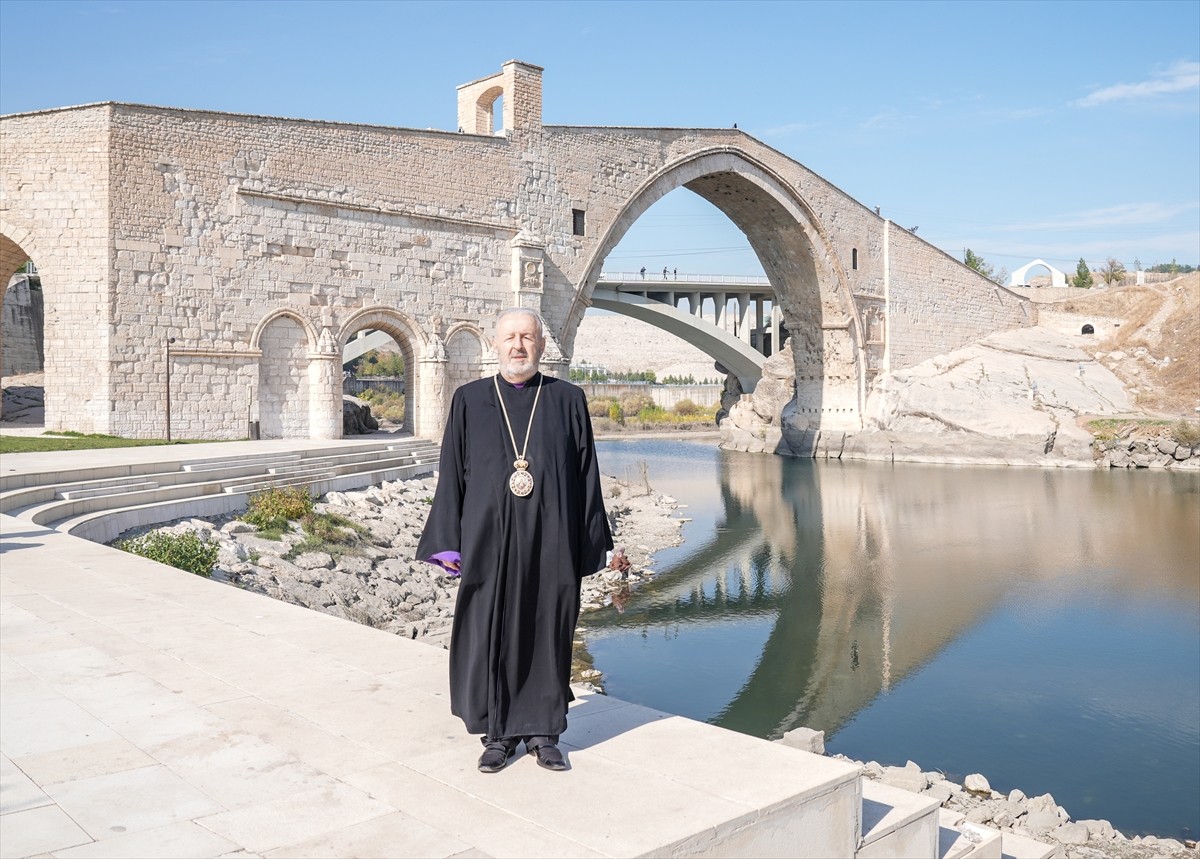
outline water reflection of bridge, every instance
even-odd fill
[[[720,453],[720,482],[724,514],[714,534],[642,589],[621,615],[612,609],[585,617],[585,626],[597,630],[644,630],[758,617],[771,618],[769,633],[744,682],[715,722],[746,733],[773,737],[801,724],[834,732],[882,692],[917,671],[998,607],[1022,580],[1042,575],[1067,576],[1096,567],[1102,557],[1167,552],[1172,540],[1152,541],[1105,526],[1104,515],[1081,518],[1076,514],[1130,491],[1145,492],[1145,503],[1163,512],[1164,531],[1187,527],[1171,509],[1170,495],[1149,486],[1109,485],[1112,475],[1093,473],[1056,474],[1046,481],[1032,481],[1028,472],[927,467],[898,470],[865,463],[824,464]],[[986,477],[987,503],[980,503],[980,478]],[[1144,568],[1155,561],[1147,557],[1124,568]],[[1164,558],[1159,568],[1180,566]],[[1195,581],[1182,586],[1196,592]]]

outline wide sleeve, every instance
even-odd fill
[[[604,507],[602,489],[591,421],[586,405],[586,400],[581,393],[575,400],[575,423],[579,466],[579,478],[582,491],[582,528],[580,532],[582,542],[579,553],[580,569],[576,571],[580,578],[599,571],[605,564],[607,552],[612,549],[613,544],[608,517]]]
[[[425,561],[441,553],[461,551],[461,525],[467,461],[467,434],[465,402],[461,388],[454,393],[441,445],[438,482],[431,509],[417,548],[416,558]]]

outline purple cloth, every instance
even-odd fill
[[[443,569],[446,573],[452,577],[457,577],[461,575],[460,570],[450,568],[446,562],[450,562],[461,566],[461,554],[456,551],[444,551],[436,553],[425,559],[427,563],[435,564]]]

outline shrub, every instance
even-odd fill
[[[609,417],[610,407],[615,404],[615,401],[609,398],[597,398],[588,400],[588,408],[589,416],[593,418]]]
[[[309,513],[300,521],[304,530],[311,537],[326,543],[348,545],[358,542],[360,538],[365,536],[370,532],[367,528],[337,514],[325,513]]]
[[[620,424],[624,424],[624,413],[620,403],[613,401],[608,408],[608,418],[613,421]]]
[[[644,409],[655,406],[654,401],[649,395],[638,393],[629,393],[621,397],[620,404],[622,410],[625,415],[632,415],[640,413]]]
[[[1193,448],[1200,447],[1200,424],[1196,424],[1180,418],[1171,428],[1173,438],[1178,444],[1192,447]]]
[[[647,423],[654,423],[660,421],[666,414],[664,410],[659,406],[655,404],[650,404],[640,409],[637,415],[638,420]]]
[[[216,544],[203,539],[194,531],[178,534],[159,531],[116,543],[117,548],[200,576],[209,577],[217,559],[219,548]]]
[[[689,416],[697,414],[700,410],[699,406],[693,401],[689,399],[683,399],[675,404],[674,411],[680,415]]]
[[[280,532],[286,529],[288,522],[302,519],[313,512],[314,501],[306,487],[285,487],[262,490],[250,496],[246,513],[240,518],[263,531]]]
[[[368,387],[357,396],[368,403],[375,418],[397,423],[403,422],[405,407],[405,395]]]

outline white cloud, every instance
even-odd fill
[[[1136,100],[1157,96],[1194,90],[1200,88],[1200,62],[1179,61],[1164,71],[1157,73],[1152,79],[1134,83],[1120,83],[1094,91],[1085,97],[1074,102],[1078,107],[1091,107],[1113,101]]]
[[[879,130],[901,128],[912,118],[895,110],[887,110],[869,117],[860,124],[861,129]]]
[[[1164,223],[1183,213],[1200,208],[1200,203],[1193,202],[1177,204],[1151,203],[1129,203],[1070,214],[1054,220],[1010,225],[998,228],[1006,232],[1015,232],[1031,230],[1059,230]]]
[[[760,133],[764,138],[771,137],[787,137],[818,128],[820,123],[791,122],[765,129]]]

